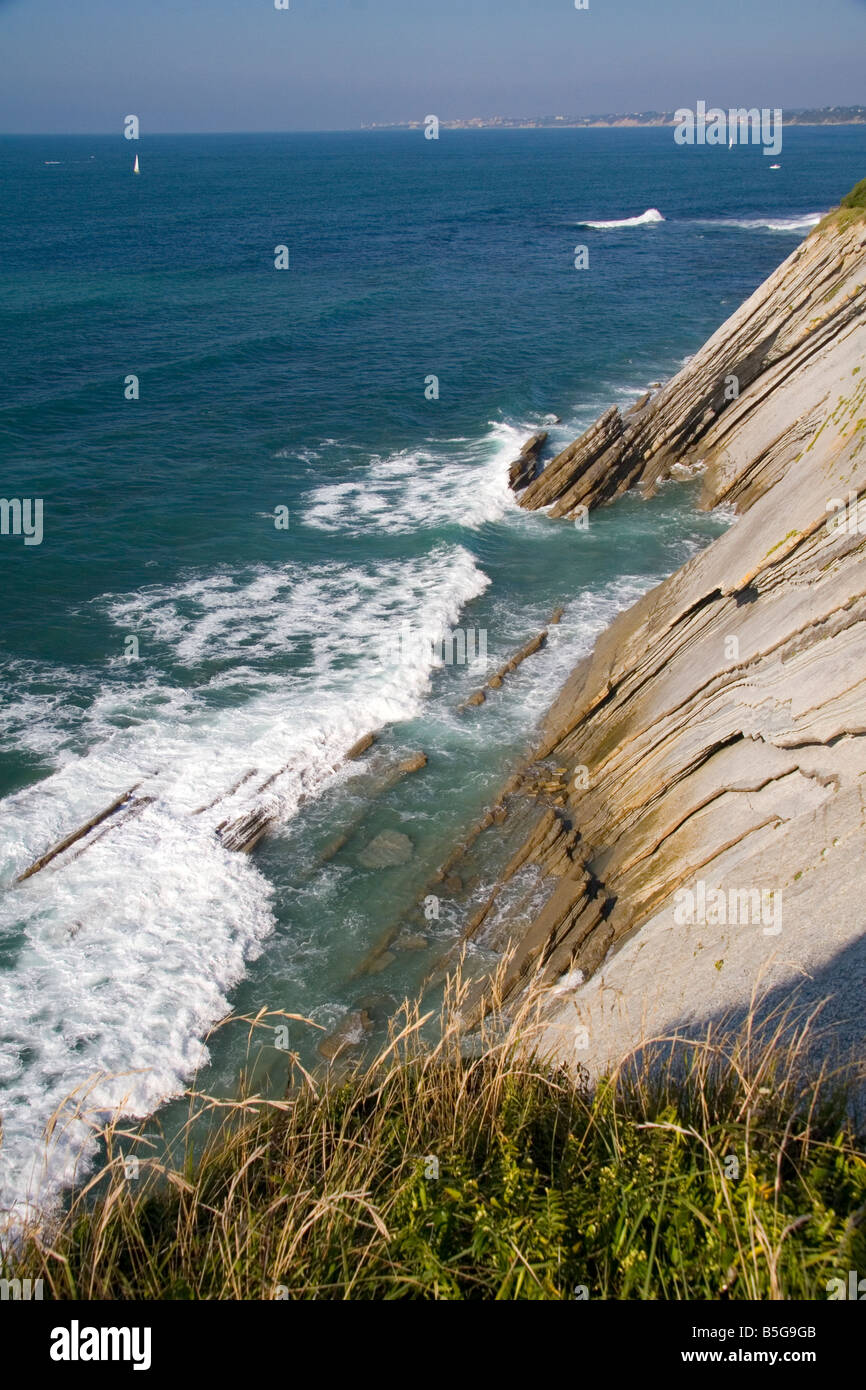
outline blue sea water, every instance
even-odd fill
[[[863,173],[866,129],[789,128],[778,171],[760,149],[678,148],[668,130],[443,132],[438,142],[417,133],[121,138],[55,137],[0,138],[0,432],[2,496],[44,500],[43,543],[0,536],[3,605],[0,774],[0,1207],[49,1193],[72,1178],[88,1131],[86,1114],[55,1133],[47,1158],[39,1136],[57,1106],[78,1086],[83,1111],[146,1114],[180,1091],[198,1067],[210,1091],[231,1091],[247,1042],[204,1037],[229,1010],[286,1009],[328,1028],[371,993],[358,962],[416,901],[433,871],[489,803],[566,674],[616,613],[722,530],[726,518],[697,514],[691,488],[669,484],[651,504],[630,498],[594,516],[587,531],[519,511],[507,490],[507,464],[552,411],[551,448],[566,443],[612,402],[626,404],[681,365]],[[558,604],[567,610],[546,649],[470,716],[456,708],[480,682],[477,671],[397,651],[404,631],[434,639],[456,626],[483,632],[495,663],[543,627]],[[19,886],[13,880],[38,855],[136,782],[151,800],[139,814]],[[375,983],[385,1000],[413,993],[461,927],[457,913],[431,921],[426,950],[397,951]],[[380,797],[370,796],[375,776],[340,759],[367,730],[379,731],[381,756],[424,749],[429,765]],[[214,828],[255,804],[255,788],[276,773],[268,792],[282,826],[251,858],[222,850]],[[409,835],[411,858],[389,869],[366,868],[363,850],[382,829]],[[664,222],[617,228],[580,225],[635,218],[656,207]],[[315,1055],[312,1030],[297,1026],[292,1044]],[[349,829],[347,844],[323,863],[323,847]],[[574,269],[576,245],[589,247],[589,269]],[[274,269],[276,247],[288,247],[289,269]],[[129,376],[139,378],[139,399],[124,398]]]

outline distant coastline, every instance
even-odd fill
[[[632,113],[610,114],[593,114],[585,116],[494,117],[477,117],[439,121],[440,127],[446,129],[568,129],[613,128],[646,128],[672,126],[676,123],[674,111],[647,111]],[[817,126],[826,125],[866,125],[866,106],[841,106],[821,108],[799,108],[784,112],[785,125]],[[422,129],[425,123],[423,118],[399,122],[366,122],[361,125],[363,130],[389,130]]]

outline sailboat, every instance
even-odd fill
[[[140,174],[139,162],[139,158],[137,153],[135,157],[134,163],[133,174]]]

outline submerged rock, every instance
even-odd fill
[[[426,766],[428,761],[426,753],[421,751],[412,754],[400,762],[395,770],[396,776],[403,776],[422,769]]]
[[[395,948],[403,950],[426,950],[429,944],[428,938],[421,934],[415,933],[407,933],[399,936],[394,942]]]
[[[374,838],[358,856],[359,863],[366,868],[376,869],[390,867],[406,863],[414,854],[414,847],[410,837],[398,831],[386,830]]]
[[[365,973],[374,974],[380,973],[390,966],[397,958],[393,951],[385,950],[376,956],[367,964]]]
[[[318,1044],[319,1054],[331,1061],[347,1049],[356,1048],[362,1045],[373,1026],[372,1020],[365,1008],[345,1014],[333,1031]]]

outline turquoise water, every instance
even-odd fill
[[[507,492],[507,467],[525,438],[552,412],[551,447],[566,443],[612,401],[627,405],[652,381],[671,374],[863,173],[866,130],[792,128],[776,172],[759,149],[681,149],[668,131],[453,132],[432,143],[416,133],[119,139],[74,137],[1,139],[0,434],[3,496],[44,499],[43,543],[0,536],[4,606],[0,768],[0,1021],[1,1205],[69,1180],[84,1131],[72,1124],[43,1169],[39,1133],[57,1104],[79,1083],[91,1087],[92,1106],[147,1114],[201,1068],[203,1087],[231,1091],[247,1041],[221,1032],[205,1050],[202,1037],[229,1010],[287,1009],[329,1027],[374,994],[380,1013],[417,987],[460,930],[461,910],[445,902],[421,949],[399,951],[374,980],[356,972],[384,932],[410,915],[433,872],[490,802],[564,677],[615,613],[721,531],[726,519],[697,515],[689,488],[671,484],[650,505],[628,498],[581,529],[520,512]],[[495,665],[544,625],[558,604],[567,610],[545,649],[479,711],[457,712],[480,673],[397,645],[402,631],[434,639],[456,627],[482,632]],[[13,878],[50,845],[137,782],[151,799],[141,814],[17,887]],[[267,794],[282,826],[251,859],[221,849],[214,827],[258,804],[255,788],[276,773]],[[390,869],[364,867],[365,847],[384,829],[409,836],[410,857]],[[376,797],[377,763],[421,749],[429,766]],[[368,729],[381,735],[372,761],[341,766],[343,753]],[[580,226],[636,216],[658,207],[665,222],[619,229]],[[265,1042],[259,1068],[279,1078],[286,1061]],[[312,1033],[297,1024],[291,1042],[313,1059]],[[573,269],[576,244],[590,247],[589,270]],[[290,269],[274,270],[276,246],[289,247]],[[325,846],[351,831],[341,850],[322,863]],[[194,815],[255,770],[232,797]],[[129,375],[139,377],[139,399],[123,397]],[[439,378],[438,400],[424,395],[431,374]]]

